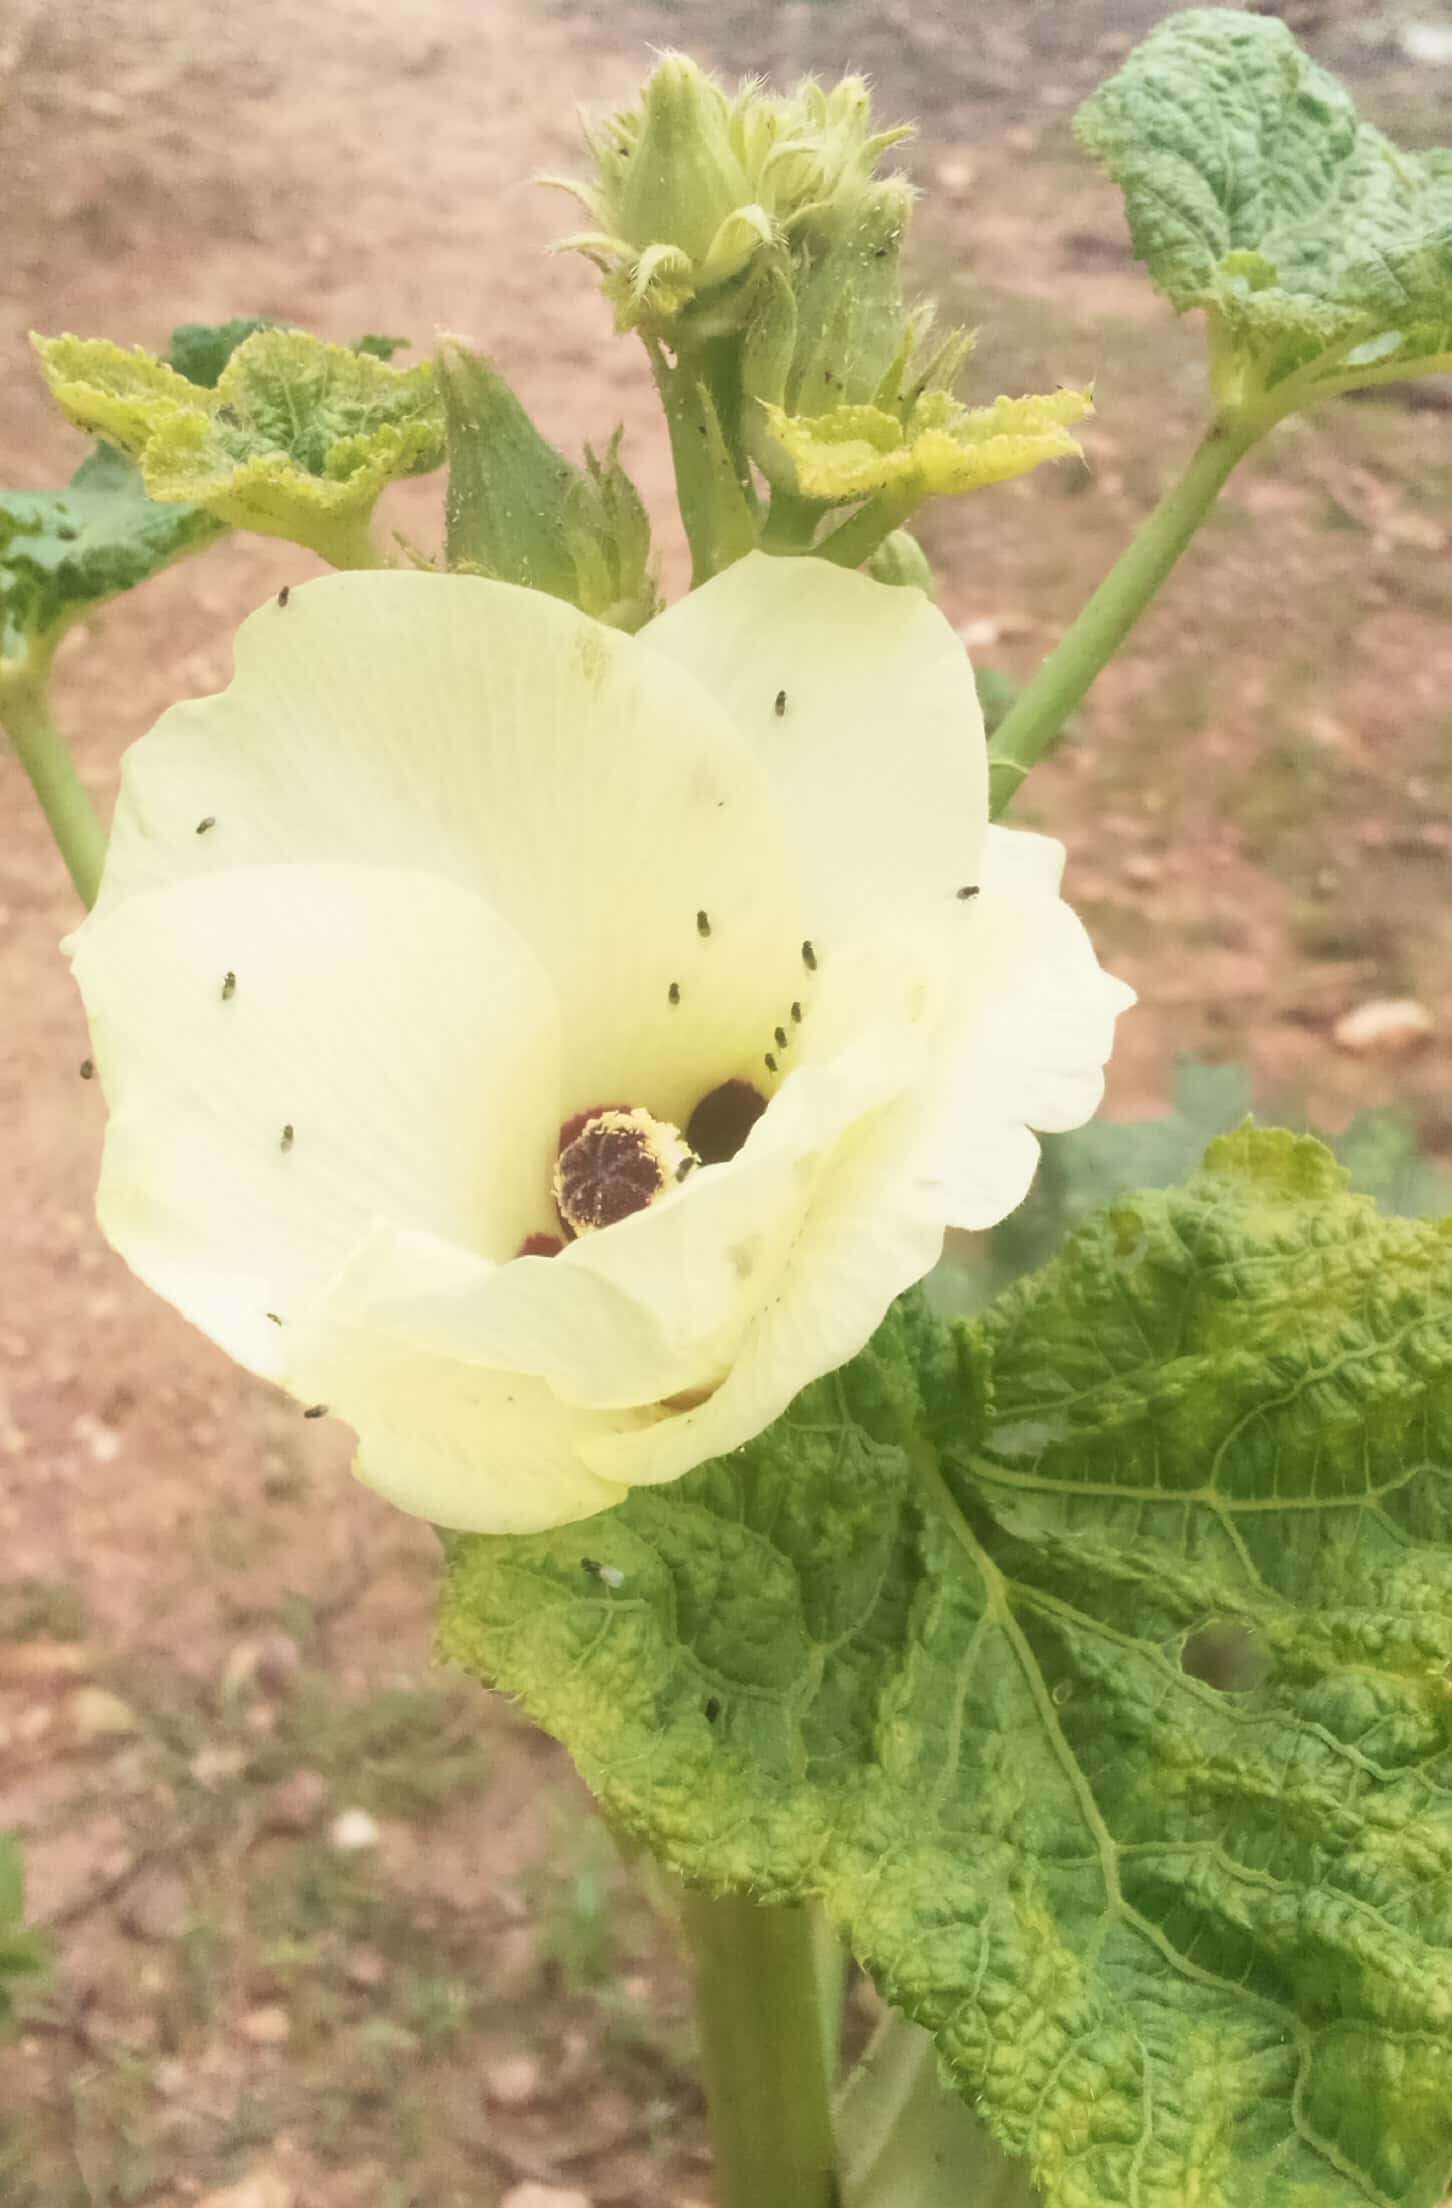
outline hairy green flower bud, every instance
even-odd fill
[[[865,565],[874,580],[893,586],[916,587],[932,600],[937,599],[937,584],[931,565],[915,537],[905,528],[890,533]]]
[[[560,241],[560,247],[581,250],[602,268],[621,328],[641,327],[663,333],[696,300],[732,284],[776,236],[770,214],[756,199],[735,128],[736,108],[718,83],[684,55],[666,54],[647,81],[639,109],[616,115],[602,131],[585,131],[596,165],[595,182],[584,186],[550,178],[580,198],[598,226]]]
[[[769,145],[760,122],[756,133],[760,151],[756,180],[760,194],[788,234],[833,238],[855,221],[882,154],[915,133],[911,124],[873,132],[870,89],[864,77],[848,76],[829,91],[808,78],[786,100],[759,103],[773,110]]]
[[[912,132],[908,126],[874,133],[868,89],[862,78],[846,78],[829,92],[811,79],[786,98],[766,94],[749,81],[733,97],[684,55],[666,54],[646,83],[639,108],[617,114],[602,129],[585,130],[596,173],[588,185],[547,178],[580,197],[595,226],[559,242],[583,252],[601,267],[622,328],[638,327],[655,336],[718,335],[740,327],[756,306],[759,273],[788,247],[815,255],[837,239],[854,233],[869,194],[904,189],[873,182],[881,154]]]

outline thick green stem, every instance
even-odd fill
[[[838,2198],[816,1930],[811,1912],[801,1907],[764,1907],[737,1895],[718,1900],[693,1889],[684,1895],[684,1924],[696,1966],[697,2000],[719,2208],[834,2208]]]
[[[763,549],[787,553],[810,551],[823,510],[819,503],[801,498],[781,487],[773,490],[761,538]]]
[[[88,907],[93,903],[99,884],[106,845],[106,832],[52,716],[49,701],[49,679],[52,651],[34,652],[26,662],[0,667],[0,723],[10,735],[79,895]]]
[[[758,535],[757,521],[740,482],[737,467],[698,357],[684,354],[672,366],[659,343],[646,339],[647,350],[667,420],[680,510],[693,560],[693,588],[701,584],[755,547]]]
[[[991,810],[995,816],[1002,813],[1031,767],[1052,747],[1064,725],[1166,579],[1240,459],[1255,441],[1261,427],[1220,419],[1208,431],[1183,474],[1160,501],[1130,545],[1012,707],[990,745]]]

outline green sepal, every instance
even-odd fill
[[[578,469],[541,434],[503,376],[491,363],[456,341],[445,341],[436,358],[447,436],[446,554],[448,565],[540,590],[576,605],[601,621],[633,632],[659,609],[659,594],[651,569],[650,530],[643,504],[619,461],[619,431],[600,458],[587,448],[584,469]]]
[[[1124,191],[1135,250],[1178,312],[1204,307],[1210,320],[1212,372],[1219,404],[1266,421],[1339,391],[1452,368],[1452,151],[1406,152],[1358,117],[1349,93],[1302,52],[1282,21],[1225,9],[1195,8],[1166,18],[1079,112],[1077,135]]]
[[[19,660],[36,647],[48,650],[71,623],[224,534],[224,525],[199,507],[161,504],[147,496],[139,470],[112,446],[100,445],[86,458],[64,491],[0,492],[0,661]]]
[[[139,462],[149,494],[162,501],[201,505],[222,522],[307,545],[335,565],[373,564],[377,556],[367,536],[371,510],[388,482],[435,468],[443,457],[443,422],[431,364],[400,371],[371,356],[291,330],[264,327],[247,336],[230,354],[214,387],[192,383],[161,360],[102,341],[38,338],[35,342],[54,396],[72,421],[116,442]]]
[[[1381,1218],[1315,1142],[1251,1129],[1219,1142],[1186,1186],[1122,1198],[978,1322],[945,1331],[908,1298],[866,1351],[748,1447],[580,1526],[525,1540],[451,1539],[441,1625],[443,1652],[515,1696],[566,1744],[611,1815],[689,1879],[774,1900],[818,1899],[892,2002],[934,2034],[947,2070],[1006,2149],[1026,2155],[1049,2208],[1365,2208],[1433,2208],[1452,2169],[1452,1687],[1452,1226]]]

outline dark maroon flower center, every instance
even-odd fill
[[[667,1174],[659,1149],[641,1115],[612,1112],[593,1117],[561,1150],[556,1171],[556,1193],[562,1220],[576,1233],[601,1230],[648,1206],[667,1186]]]
[[[724,1163],[735,1157],[767,1107],[767,1099],[750,1083],[736,1078],[723,1084],[707,1094],[697,1106],[687,1126],[686,1140],[703,1164]]]

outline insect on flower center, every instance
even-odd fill
[[[682,1182],[701,1161],[677,1128],[640,1108],[609,1107],[582,1114],[563,1125],[554,1177],[554,1195],[561,1220],[570,1233],[579,1236],[606,1228],[658,1201]]]

